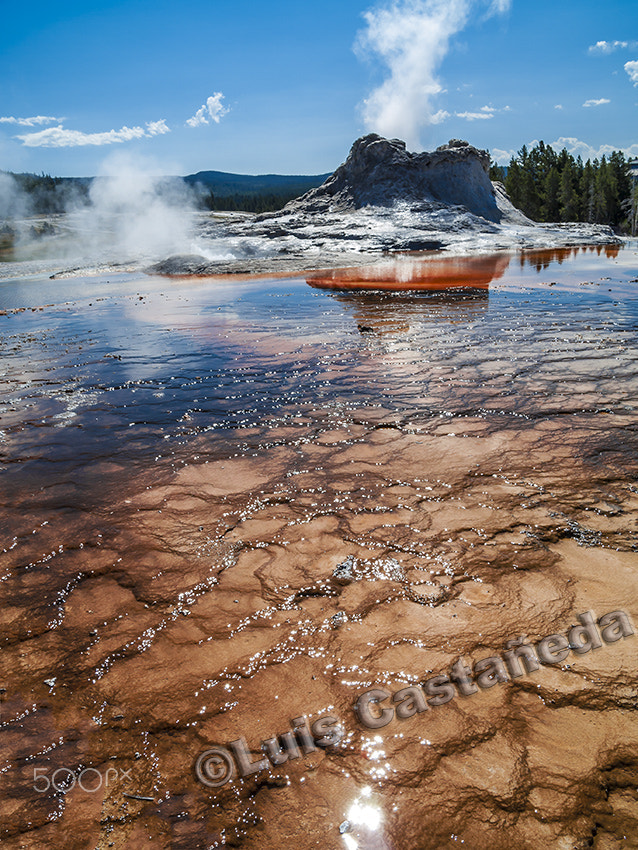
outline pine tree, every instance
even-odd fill
[[[580,181],[579,192],[580,220],[590,223],[594,221],[594,199],[595,173],[591,161],[588,159],[584,167]]]
[[[579,217],[579,199],[576,189],[577,181],[573,159],[567,161],[561,174],[560,181],[560,187],[558,193],[558,201],[560,208],[560,221],[578,221]]]
[[[513,205],[519,209],[522,209],[523,196],[522,195],[522,174],[520,164],[516,158],[512,158],[508,166],[505,183],[506,191]]]
[[[552,166],[546,176],[543,182],[542,194],[543,200],[541,211],[543,221],[557,221],[561,213],[559,206],[560,199],[559,194],[561,183],[561,176],[556,166]]]

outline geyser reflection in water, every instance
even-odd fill
[[[468,257],[442,256],[424,258],[419,254],[407,253],[392,257],[374,265],[343,269],[335,269],[309,274],[306,279],[309,284],[316,288],[339,290],[410,291],[460,289],[486,289],[492,281],[502,276],[509,265],[511,257],[507,253]]]

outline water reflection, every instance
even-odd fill
[[[349,807],[347,814],[347,819],[340,827],[345,850],[389,850],[390,846],[383,835],[383,813],[380,807],[371,799],[372,789],[368,786],[362,788],[360,794]]]
[[[561,265],[566,260],[577,256],[579,252],[586,253],[594,253],[598,256],[604,255],[607,259],[616,259],[620,250],[620,245],[616,244],[604,245],[578,246],[547,249],[541,249],[523,250],[520,254],[519,262],[521,267],[529,265],[535,268],[539,272],[546,269],[553,263]]]
[[[432,291],[458,288],[487,289],[492,281],[501,277],[509,265],[511,257],[506,254],[466,257],[438,257],[434,259],[416,254],[406,254],[381,263],[364,267],[326,270],[308,275],[305,279],[310,286],[317,288],[346,291],[372,290],[379,291]]]
[[[342,268],[318,271],[307,275],[306,281],[311,287],[339,291],[431,292],[457,290],[487,290],[491,282],[503,277],[513,257],[507,253],[473,256],[431,256],[416,252],[403,254],[369,266]],[[528,266],[540,273],[554,264],[561,265],[568,260],[572,260],[580,254],[584,256],[591,254],[608,259],[617,259],[621,247],[617,244],[522,250],[517,256],[521,268]]]
[[[433,320],[453,324],[458,322],[467,323],[474,321],[489,309],[489,289],[459,289],[450,292],[436,291],[429,293],[399,293],[362,291],[345,293],[337,291],[333,298],[346,309],[353,317],[361,334],[374,334],[403,333],[409,331],[412,322]]]

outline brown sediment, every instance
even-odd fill
[[[162,457],[155,441],[141,447],[141,458],[100,448],[106,435],[97,431],[93,457],[45,455],[45,472],[36,463],[41,448],[66,434],[46,425],[52,403],[23,388],[10,413],[24,428],[9,429],[2,462],[23,472],[20,478],[7,475],[3,492],[2,631],[3,847],[146,848],[268,847],[425,850],[463,845],[473,848],[613,848],[637,846],[636,635],[451,702],[373,731],[360,724],[353,707],[362,692],[379,686],[393,692],[448,670],[460,656],[469,664],[503,652],[507,642],[524,634],[531,643],[568,630],[581,612],[625,611],[638,623],[635,591],[638,506],[635,424],[636,352],[627,334],[620,340],[564,322],[552,337],[539,327],[531,344],[502,337],[471,351],[455,329],[489,319],[487,293],[474,298],[433,302],[426,307],[410,296],[334,296],[350,332],[334,338],[309,322],[289,334],[235,315],[230,323],[191,310],[178,320],[194,342],[226,344],[260,366],[290,377],[290,397],[266,415],[210,433],[215,414],[192,410],[172,454]],[[201,783],[193,770],[199,753],[243,737],[257,760],[261,741],[289,731],[292,718],[338,716],[345,732],[342,742],[213,789]],[[102,778],[98,790],[36,791],[56,774],[61,783],[91,768]],[[237,389],[236,408],[247,411],[266,386],[252,378]],[[44,340],[39,362],[46,380],[53,380]],[[432,327],[449,354],[435,360]],[[91,790],[97,774],[87,773],[84,785]],[[608,381],[609,358],[618,377]]]

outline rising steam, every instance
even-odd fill
[[[396,0],[392,4],[365,13],[367,28],[359,34],[355,48],[360,56],[377,56],[388,68],[389,76],[362,104],[363,119],[367,128],[386,136],[403,138],[411,148],[418,147],[420,128],[445,120],[450,114],[434,107],[435,97],[443,91],[436,74],[449,49],[450,39],[465,27],[473,10],[487,5],[486,16],[507,11],[511,0],[454,0]]]
[[[193,215],[197,200],[193,190],[179,178],[158,177],[163,169],[145,159],[118,151],[104,161],[96,178],[84,189],[73,183],[37,186],[26,192],[12,175],[0,172],[0,248],[13,247],[16,259],[64,259],[87,263],[119,264],[151,259],[191,250]]]
[[[19,218],[25,214],[26,206],[25,198],[14,178],[9,174],[0,171],[0,224],[5,220],[9,221],[14,219]]]
[[[163,256],[174,251],[183,250],[190,238],[190,215],[193,200],[186,187],[179,181],[162,180],[148,162],[138,157],[119,152],[107,158],[102,166],[100,175],[93,182],[90,189],[91,205],[77,212],[77,231],[91,252],[96,254],[105,253],[124,258]]]

